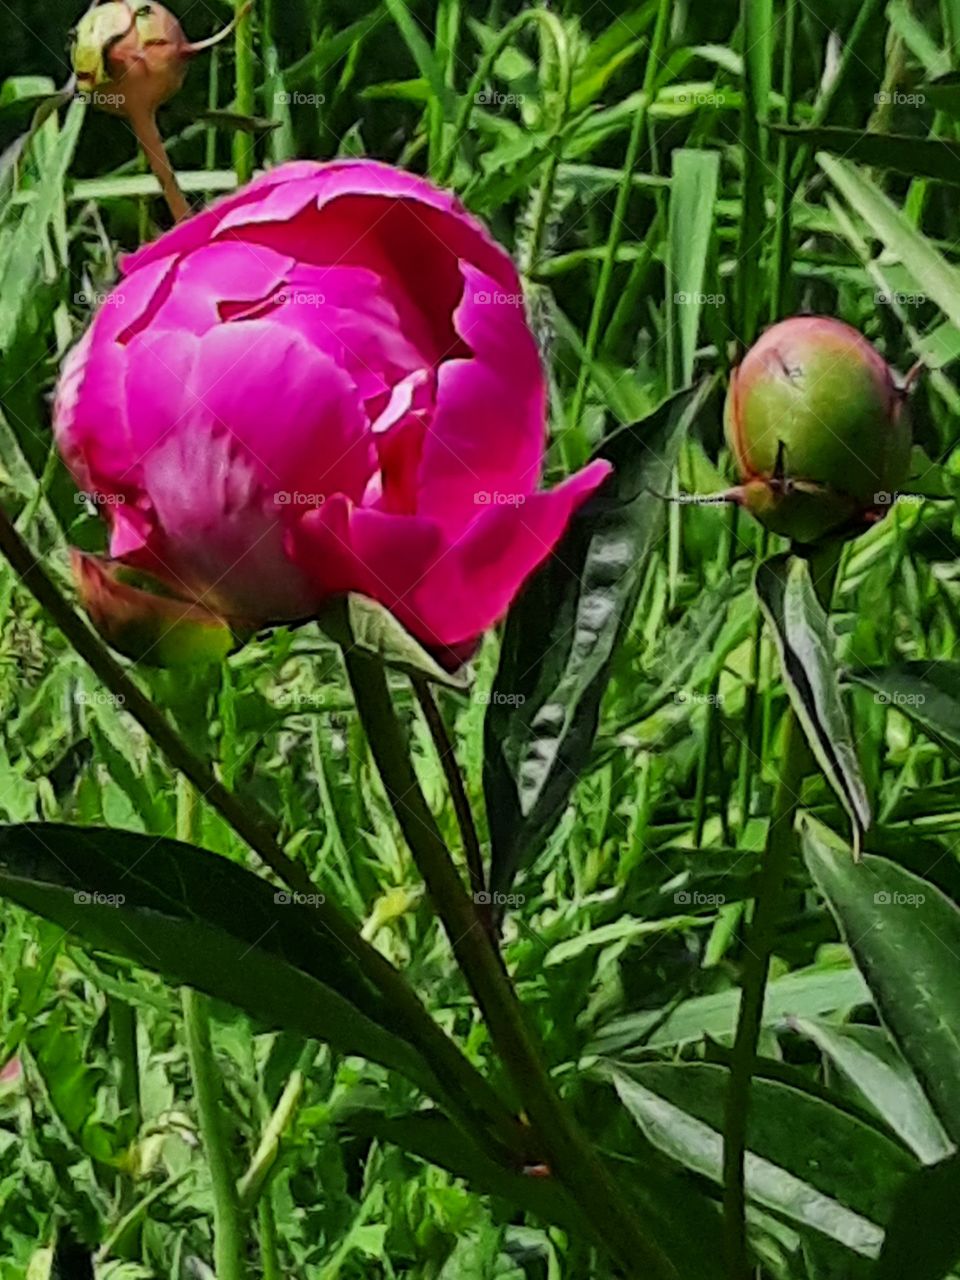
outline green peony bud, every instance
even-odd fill
[[[742,481],[736,498],[772,531],[807,545],[829,535],[854,536],[889,510],[889,495],[902,486],[908,473],[912,440],[904,397],[884,359],[858,331],[834,318],[809,316],[788,319],[770,328],[750,350],[731,378],[725,417],[726,436]]]
[[[96,629],[111,646],[127,657],[150,666],[182,668],[221,662],[239,641],[228,621],[197,604],[175,598],[146,575],[138,574],[94,555],[75,550],[71,552],[73,569],[81,600]]]

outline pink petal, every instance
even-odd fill
[[[531,494],[537,486],[545,441],[546,389],[537,347],[525,319],[520,291],[508,295],[494,279],[463,263],[461,267],[466,284],[463,299],[455,314],[455,326],[474,354],[471,358],[449,360],[439,370],[436,408],[425,443],[418,484],[417,512],[440,521],[451,534],[460,530],[481,511],[483,503],[512,501]]]
[[[288,620],[308,616],[313,610],[315,597],[306,578],[289,559],[284,549],[285,527],[271,496],[263,490],[258,466],[245,455],[240,445],[223,430],[208,436],[182,426],[169,433],[144,459],[144,477],[158,525],[149,546],[151,564],[136,560],[136,567],[149,568],[180,593],[226,616],[262,621]]]
[[[385,288],[383,278],[367,268],[342,266],[318,267],[300,264],[293,270],[280,294],[281,304],[270,316],[273,321],[296,329],[349,373],[365,401],[389,393],[398,382],[429,363],[429,354],[419,350],[407,325]]]
[[[446,542],[438,522],[363,508],[350,509],[345,499],[309,514],[290,533],[288,545],[292,556],[324,596],[356,590],[386,605],[421,642],[437,650],[466,652],[479,636],[504,615],[528,575],[552,553],[572,514],[609,475],[609,464],[598,460],[550,492],[533,494],[522,505],[489,508],[457,542]]]
[[[204,246],[178,263],[172,290],[154,315],[152,327],[201,334],[221,323],[224,303],[239,307],[249,307],[281,290],[295,267],[292,259],[260,246],[254,246],[235,241],[225,241]]]
[[[596,461],[551,491],[533,494],[522,504],[491,508],[431,566],[397,606],[397,616],[414,632],[433,644],[456,647],[475,639],[503,617],[527,577],[552,553],[575,510],[598,488],[610,471],[609,463]]]
[[[191,417],[200,431],[221,425],[229,430],[250,458],[260,464],[261,484],[272,493],[282,491],[301,503],[339,491],[359,500],[376,463],[372,435],[350,376],[322,351],[272,318],[218,327],[202,338],[192,386],[200,405]]]

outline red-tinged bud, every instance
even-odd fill
[[[82,603],[97,630],[115,650],[136,661],[156,667],[188,667],[221,662],[239,641],[234,629],[227,621],[197,604],[175,598],[152,579],[94,555],[74,550],[71,554],[74,573]]]
[[[774,326],[753,346],[732,376],[726,407],[725,432],[742,480],[737,499],[772,531],[807,545],[829,535],[855,536],[889,510],[889,495],[903,485],[909,470],[911,435],[904,395],[883,358],[859,332],[836,319],[812,316],[791,318]]]
[[[79,90],[88,95],[94,105],[118,114],[152,113],[182,87],[191,48],[177,19],[163,5],[127,3],[123,0],[112,0],[89,11],[77,27],[72,48],[72,60]]]

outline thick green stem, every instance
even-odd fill
[[[211,1179],[214,1205],[214,1268],[217,1280],[248,1280],[249,1273],[245,1261],[245,1231],[221,1108],[219,1078],[211,1042],[208,998],[186,987],[181,994],[185,1032],[203,1149]]]
[[[591,1222],[598,1238],[630,1276],[641,1275],[647,1280],[675,1280],[677,1274],[669,1260],[638,1226],[636,1209],[626,1199],[556,1093],[523,1010],[492,941],[480,924],[420,786],[393,706],[382,665],[347,649],[345,661],[360,717],[385,790],[446,931],[458,963],[488,1025],[491,1037],[509,1072],[514,1087],[554,1175]]]
[[[255,107],[254,58],[252,34],[252,23],[249,0],[237,0],[235,38],[235,102],[238,115],[253,116]],[[236,130],[233,141],[233,162],[239,186],[248,182],[253,175],[254,163],[255,135],[248,135],[242,130]]]
[[[810,755],[799,721],[791,707],[786,724],[783,763],[774,800],[752,921],[745,944],[746,961],[725,1106],[723,1160],[723,1198],[726,1269],[728,1280],[752,1280],[754,1272],[750,1262],[746,1228],[745,1162],[751,1085],[757,1054],[771,956],[776,939],[783,888],[795,850],[794,824],[800,802],[802,783]],[[814,586],[823,608],[829,609],[840,561],[840,544],[830,544],[810,562]]]
[[[184,1028],[203,1150],[211,1180],[214,1208],[214,1268],[217,1280],[247,1280],[248,1272],[245,1260],[244,1228],[220,1097],[220,1076],[212,1048],[209,1003],[205,995],[184,987],[181,992]],[[196,839],[199,809],[196,794],[189,782],[181,776],[177,781],[177,835],[180,840],[191,842]]]

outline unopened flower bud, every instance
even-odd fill
[[[912,438],[903,394],[885,360],[857,330],[833,318],[806,316],[786,320],[769,329],[751,349],[731,378],[725,417],[726,436],[741,477],[737,499],[772,531],[807,545],[829,535],[853,536],[890,509],[885,496],[901,487],[908,474]]]
[[[89,94],[94,104],[119,114],[153,112],[176,93],[183,84],[188,60],[192,50],[178,21],[169,10],[157,3],[133,4],[120,0],[112,0],[89,11],[76,28],[72,50],[72,60],[80,91]]]

